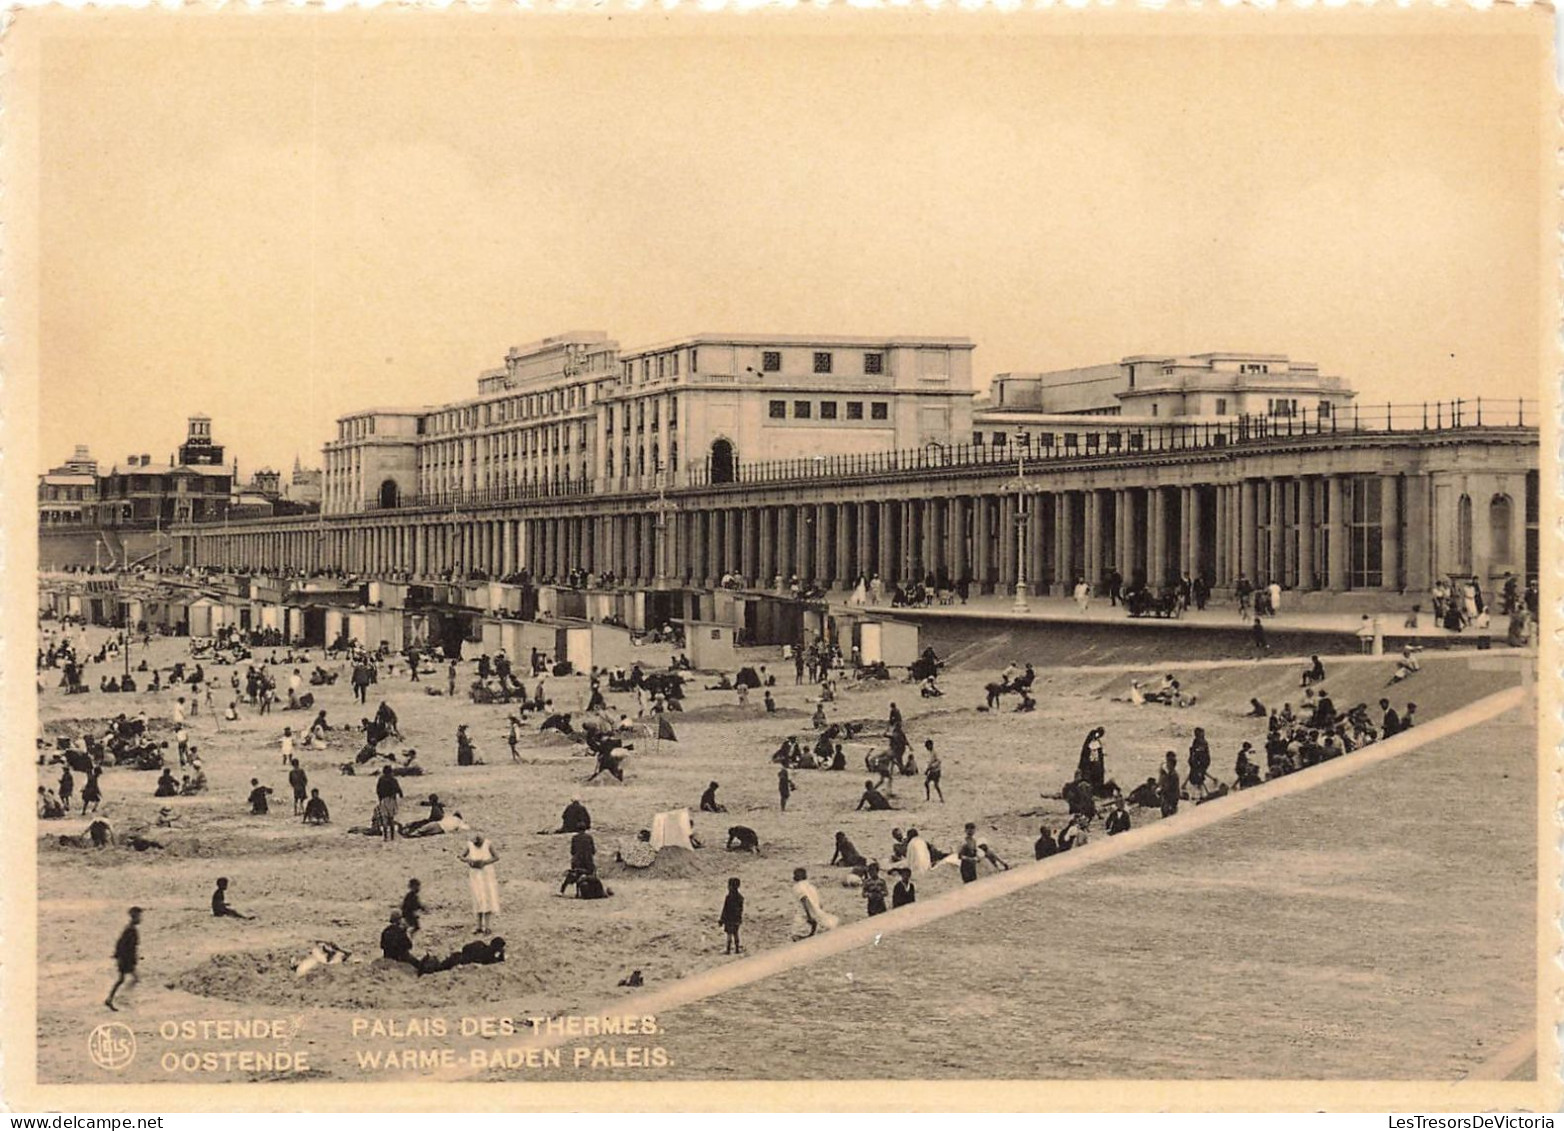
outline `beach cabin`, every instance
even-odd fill
[[[686,653],[695,669],[703,671],[735,671],[740,666],[735,627],[730,624],[707,621],[687,621],[685,627]]]
[[[882,663],[891,668],[910,667],[919,657],[919,630],[916,624],[891,620],[863,620],[856,625],[855,643],[859,650],[860,661],[864,664]]]

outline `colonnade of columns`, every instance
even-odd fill
[[[1428,476],[1387,474],[1379,476],[1291,476],[1172,486],[1109,485],[1010,494],[998,491],[735,506],[721,493],[686,497],[677,509],[507,517],[400,515],[336,518],[280,530],[211,528],[185,534],[188,564],[253,569],[336,569],[358,574],[405,573],[417,577],[474,573],[503,577],[526,571],[539,580],[559,580],[576,569],[633,584],[717,584],[726,573],[763,588],[797,578],[802,587],[851,588],[859,575],[878,576],[888,585],[928,579],[950,586],[967,579],[975,591],[1009,590],[1021,569],[1033,592],[1067,593],[1081,577],[1098,586],[1113,572],[1158,586],[1185,573],[1226,589],[1242,575],[1257,583],[1274,579],[1289,588],[1423,588],[1430,580]],[[1353,480],[1378,479],[1378,493],[1353,489]],[[1377,511],[1365,513],[1363,500],[1377,501]]]

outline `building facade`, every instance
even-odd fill
[[[43,527],[68,527],[88,525],[96,522],[98,495],[98,464],[86,445],[76,445],[72,457],[38,477],[38,524]]]
[[[486,502],[734,482],[748,465],[882,453],[928,444],[947,445],[971,432],[972,344],[968,339],[807,337],[703,334],[621,355],[617,342],[598,332],[574,332],[510,349],[503,367],[480,375],[477,397],[438,407],[366,410],[339,419],[336,438],[325,446],[324,512],[339,514],[466,501]]]
[[[1223,590],[1243,576],[1301,591],[1386,593],[1423,592],[1440,576],[1475,576],[1496,583],[1507,572],[1537,577],[1541,499],[1536,405],[1510,401],[1407,407],[1326,422],[1285,417],[1139,425],[1137,444],[958,444],[745,465],[733,481],[520,498],[480,497],[308,519],[185,528],[178,532],[185,564],[215,568],[341,570],[362,574],[530,576],[556,581],[576,567],[629,584],[713,586],[727,573],[768,589],[779,577],[825,587],[849,587],[860,574],[877,574],[888,583],[969,579],[977,591],[1006,591],[1023,577],[1034,591],[1066,594],[1080,576],[1099,582],[1111,571],[1153,582],[1188,572]]]
[[[167,527],[181,523],[200,523],[220,520],[227,514],[234,485],[233,473],[223,464],[224,448],[212,442],[211,419],[198,413],[188,418],[186,437],[167,467],[153,467],[150,455],[131,456],[124,465],[117,465],[99,478],[98,525],[109,528],[155,526]]]

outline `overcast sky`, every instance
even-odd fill
[[[259,465],[317,464],[336,415],[365,406],[434,403],[466,396],[509,346],[568,329],[604,329],[627,347],[701,331],[969,335],[980,387],[992,373],[1096,363],[1135,353],[1257,349],[1314,361],[1356,383],[1365,401],[1535,395],[1539,362],[1539,97],[1537,40],[1496,36],[1144,37],[989,34],[1017,26],[971,20],[945,36],[627,35],[594,21],[598,34],[546,35],[519,21],[428,39],[429,17],[370,20],[371,39],[310,16],[265,22],[239,15],[217,36],[54,39],[45,46],[41,107],[41,460],[51,465],[85,442],[105,464],[144,450],[163,462],[181,439],[186,413],[204,411],[246,476]]]

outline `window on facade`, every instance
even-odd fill
[[[1069,432],[1063,434],[1064,448],[1073,449],[1078,448],[1079,444],[1079,433]]]
[[[846,404],[846,419],[851,420],[863,420],[863,403],[856,401],[848,401]]]
[[[762,356],[762,372],[780,372],[781,368],[781,355],[780,351],[763,351]]]
[[[1512,553],[1512,529],[1513,507],[1510,497],[1506,494],[1498,494],[1491,499],[1489,510],[1490,534],[1490,567],[1503,566],[1507,568],[1513,564]]]
[[[1241,372],[1247,374],[1268,374],[1270,365],[1262,363],[1243,363],[1240,368]]]
[[[651,405],[650,424],[651,430],[655,432],[659,430],[660,426],[660,404],[654,400]]]
[[[1326,400],[1322,400],[1318,402],[1318,417],[1322,419],[1330,418],[1332,411],[1331,401]]]
[[[984,443],[984,434],[980,431],[974,431],[972,442],[974,446],[981,447]]]
[[[670,373],[675,377],[679,375],[679,354],[675,352],[669,355]]]
[[[991,444],[996,447],[1001,447],[1006,445],[1007,441],[1007,437],[1006,433],[1000,431],[996,431],[991,434]]]
[[[1122,438],[1121,434],[1115,433],[1107,435],[1106,442],[1107,451],[1119,451],[1122,447]]]
[[[1215,415],[1227,415],[1227,398],[1223,397],[1219,397],[1215,399]]]
[[[867,352],[864,356],[864,373],[871,375],[883,374],[884,356],[882,352]]]
[[[832,353],[824,351],[816,351],[813,356],[813,372],[817,374],[830,374],[832,370]]]
[[[1089,452],[1094,452],[1098,451],[1101,445],[1101,435],[1097,433],[1088,433],[1086,437],[1086,447]]]
[[[697,371],[698,365],[698,349],[692,348],[689,352],[689,371],[692,375]]]
[[[676,396],[670,396],[668,403],[668,424],[670,431],[678,428],[678,402]]]
[[[665,377],[665,355],[658,355],[656,359],[656,372],[659,380]]]
[[[1159,416],[1159,405],[1156,403],[1152,403],[1151,408],[1151,416],[1155,417]]]
[[[1352,476],[1345,501],[1348,547],[1347,588],[1377,588],[1383,585],[1382,546],[1383,483],[1378,475]],[[1468,519],[1471,512],[1466,499]]]
[[[831,401],[823,401],[820,406],[820,418],[823,420],[837,420],[838,410],[837,402]]]
[[[870,407],[872,420],[888,420],[888,404],[885,402],[872,402]]]
[[[773,400],[769,402],[768,409],[770,419],[785,419],[786,415],[786,402],[781,400]]]
[[[811,402],[805,401],[795,401],[793,404],[793,414],[795,419],[810,419],[812,414],[811,407]]]

